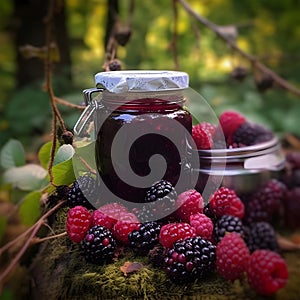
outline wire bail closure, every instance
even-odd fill
[[[84,102],[85,100],[86,107],[80,116],[74,127],[74,133],[79,136],[82,136],[83,130],[85,127],[91,120],[94,114],[95,110],[96,110],[101,106],[97,100],[96,97],[91,97],[96,93],[102,93],[103,89],[95,88],[89,88],[91,89],[87,89],[83,90]]]

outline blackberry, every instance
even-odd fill
[[[90,202],[91,200],[95,201],[96,188],[97,188],[96,180],[92,177],[88,175],[84,175],[82,176],[77,178],[74,182],[67,195],[67,205],[72,208],[73,207],[80,205],[85,207],[89,209],[93,209],[94,207]]]
[[[203,213],[213,221],[213,223],[215,223],[217,219],[217,217],[212,210],[209,202],[204,206]]]
[[[132,249],[137,252],[142,254],[146,254],[150,250],[157,244],[158,244],[158,237],[160,232],[161,226],[159,223],[155,222],[148,222],[140,225],[139,230],[133,230],[128,236],[130,244],[129,244]]]
[[[165,271],[166,273],[172,281],[179,284],[184,283],[191,282],[198,278],[202,278],[214,270],[216,258],[216,247],[210,242],[200,237],[193,237],[185,240],[176,242],[172,248],[167,251],[165,259]]]
[[[250,201],[246,204],[246,212],[245,223],[251,223],[255,222],[264,221],[271,222],[274,215],[279,212],[281,205],[282,199],[286,192],[286,188],[285,184],[280,181],[276,179],[271,179],[255,193]]]
[[[174,188],[171,183],[165,180],[161,180],[153,184],[150,188],[146,193],[145,200],[146,203],[157,201],[160,199],[169,198],[172,200],[177,198],[177,194]]]
[[[138,218],[142,223],[156,220],[162,220],[176,210],[176,205],[177,193],[171,183],[165,180],[161,180],[153,184],[150,188],[146,193],[145,200],[144,199],[145,204],[138,214]]]
[[[153,265],[153,266],[161,268],[164,264],[165,254],[167,249],[160,244],[156,244],[148,253],[148,257],[151,262]]]
[[[116,247],[116,242],[110,230],[106,229],[105,227],[96,225],[90,228],[84,238],[81,244],[83,252],[84,258],[85,256],[86,261],[96,264],[100,265],[111,260],[114,256],[115,251]]]
[[[257,144],[271,140],[273,138],[273,134],[271,131],[264,127],[259,124],[249,122],[245,122],[237,128],[232,137],[232,143],[241,146],[248,146]]]
[[[217,220],[214,227],[214,232],[213,234],[215,242],[217,243],[224,237],[227,232],[234,232],[239,233],[242,237],[244,234],[243,225],[241,219],[237,217],[229,215],[224,215]]]
[[[271,224],[266,222],[259,222],[252,224],[251,228],[248,228],[248,230],[245,230],[245,240],[248,247],[251,253],[258,249],[264,249],[273,251],[278,252],[279,250],[278,241],[277,243],[276,235],[275,231]]]

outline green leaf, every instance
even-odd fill
[[[26,196],[22,202],[19,209],[19,214],[23,223],[30,226],[34,224],[39,217],[41,213],[40,206],[40,201],[42,194],[42,193],[38,191],[34,191],[30,193],[26,195]]]
[[[88,171],[86,166],[79,158],[79,157],[84,160],[86,164],[88,164],[91,168],[96,170],[97,169],[95,157],[95,142],[93,142],[88,144],[81,147],[76,147],[75,149],[76,155],[73,156],[73,164],[74,172],[77,174]]]
[[[51,153],[52,146],[52,142],[49,142],[45,144],[40,148],[38,155],[40,163],[45,169],[47,169],[49,164]],[[56,154],[59,147],[58,142],[55,151]]]
[[[75,152],[75,151],[72,145],[68,144],[65,144],[60,147],[59,148],[54,158],[53,166],[68,160],[72,158]]]
[[[74,175],[72,159],[68,159],[70,160],[65,161],[54,166],[53,165],[52,172],[53,172],[54,184],[59,186],[60,185],[68,185],[74,182],[75,180],[75,175]]]
[[[22,190],[29,191],[36,190],[41,188],[47,184],[46,178],[47,174],[46,170],[40,166],[35,164],[29,164],[19,167],[15,167],[5,171],[3,178],[5,183],[11,183],[13,186]]]
[[[21,166],[25,164],[25,152],[23,146],[20,141],[14,139],[10,139],[3,147],[0,154],[0,161],[1,165],[4,169],[8,169],[14,167]]]

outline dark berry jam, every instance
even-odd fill
[[[156,180],[164,179],[170,181],[175,187],[181,172],[183,163],[187,149],[192,127],[192,118],[189,112],[182,107],[182,100],[169,102],[171,101],[149,98],[145,99],[131,101],[112,110],[109,106],[104,104],[104,108],[100,109],[97,114],[98,122],[96,145],[96,159],[98,171],[101,178],[109,190],[122,199],[127,201],[140,203],[144,201],[145,193],[150,184],[146,187],[142,187],[134,182],[125,182],[118,175],[114,167],[116,165],[125,172],[125,178],[129,176],[130,171],[141,178],[149,175],[152,171],[149,165],[151,157],[157,154],[163,157],[165,161],[166,171],[163,176]],[[112,149],[113,143],[118,138],[122,141],[117,144],[116,155],[112,156]],[[129,165],[123,155],[127,148],[129,149],[127,158]],[[154,168],[158,167],[157,163]]]

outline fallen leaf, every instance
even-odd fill
[[[128,273],[132,273],[138,271],[144,267],[145,266],[141,263],[137,262],[132,262],[126,261],[128,262],[125,262],[123,266],[120,267],[120,270],[123,272],[124,276],[127,276]]]

